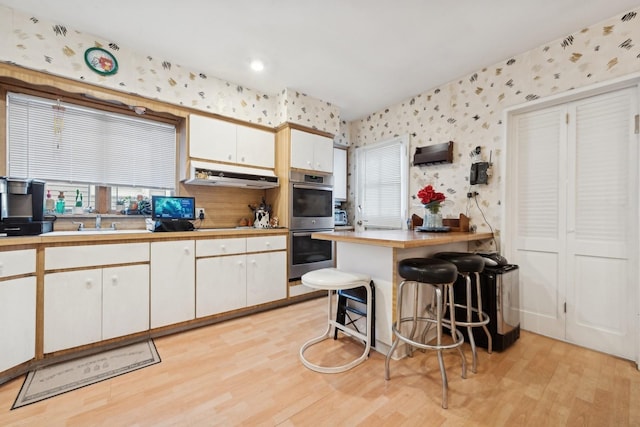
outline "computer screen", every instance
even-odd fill
[[[152,219],[158,221],[195,220],[195,197],[163,196],[152,196]]]

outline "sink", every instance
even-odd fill
[[[56,231],[45,233],[41,235],[42,237],[51,236],[53,237],[58,236],[76,236],[94,234],[123,234],[146,233],[151,233],[147,230],[138,229],[132,230],[120,230],[108,228],[100,229],[90,228],[86,228],[82,231]]]

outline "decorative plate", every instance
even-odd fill
[[[114,55],[104,49],[96,47],[93,47],[86,50],[84,56],[87,66],[97,73],[103,75],[110,75],[115,74],[118,70],[118,63]]]

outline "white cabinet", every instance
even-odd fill
[[[102,339],[104,340],[131,334],[149,329],[149,265],[141,265],[110,267],[102,270]]]
[[[327,137],[294,129],[291,129],[291,158],[290,167],[295,168],[325,172],[329,173],[333,173],[333,143],[332,139]]]
[[[178,241],[151,242],[151,254],[150,321],[151,328],[155,328],[190,320],[195,319],[195,242],[191,240],[182,240]]]
[[[241,255],[221,256],[197,259],[196,264],[196,317],[202,317],[234,310],[245,307],[247,303],[246,278],[246,254]]]
[[[287,260],[285,251],[259,253],[247,255],[247,306],[251,306],[287,298],[287,283],[286,264]]]
[[[189,157],[219,162],[232,163],[244,166],[255,166],[267,168],[275,168],[275,140],[274,133],[260,129],[244,126],[221,120],[195,115],[190,115],[189,122]]]
[[[237,157],[236,163],[247,166],[256,166],[273,169],[275,166],[275,137],[274,133],[254,128],[238,125],[237,128],[237,145],[236,149]]]
[[[48,353],[143,331],[149,330],[149,243],[129,243],[54,247],[45,248],[45,270],[75,269],[70,271],[55,271],[44,274],[44,352]]]
[[[0,372],[35,358],[36,303],[36,277],[23,277],[0,282],[0,342],[2,346],[0,353]],[[35,249],[26,251],[16,251],[24,254],[33,252],[31,272],[35,272]],[[5,260],[6,253],[0,253],[0,260]]]
[[[100,341],[101,337],[102,308],[101,304],[102,292],[102,269],[97,269],[74,271],[46,274],[44,282],[44,352],[48,353]]]
[[[286,236],[261,236],[257,237],[202,240],[196,241],[196,317],[202,317],[286,298],[287,281],[286,272]]]
[[[144,331],[149,329],[149,266],[145,264],[89,269],[45,274],[44,287],[45,291],[44,306],[44,353],[52,352]]]
[[[334,185],[333,190],[334,200],[339,201],[347,201],[347,149],[335,148],[333,150],[333,169]]]

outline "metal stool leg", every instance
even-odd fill
[[[483,311],[482,304],[481,292],[480,277],[478,272],[476,272],[476,286],[478,311],[478,315],[480,322],[483,322],[487,317]],[[487,337],[487,345],[488,343],[487,349],[489,354],[493,353],[492,352],[492,337],[487,327],[486,323],[481,325]]]

